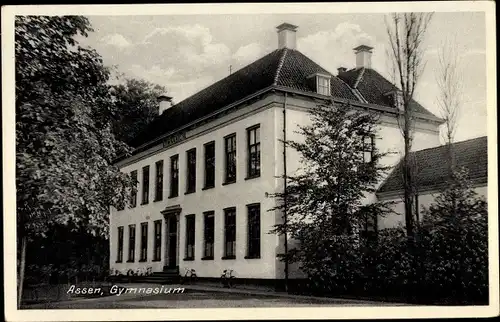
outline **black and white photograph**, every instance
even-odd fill
[[[352,3],[296,3],[2,6],[2,110],[5,304],[7,321],[104,320],[225,320],[285,318],[466,317],[499,315],[496,55],[495,2],[486,1],[448,1],[444,2]]]

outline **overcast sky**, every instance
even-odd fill
[[[106,65],[116,65],[119,71],[130,77],[141,78],[167,87],[169,94],[178,102],[229,74],[229,65],[235,71],[277,48],[277,35],[275,27],[285,21],[299,26],[297,33],[298,50],[335,75],[339,66],[351,68],[355,66],[355,57],[352,48],[360,44],[366,44],[374,47],[372,67],[387,76],[386,48],[387,40],[383,14],[268,14],[228,15],[96,16],[89,16],[95,31],[82,41],[97,50],[102,55]],[[464,76],[463,106],[461,111],[456,137],[456,141],[486,135],[486,87],[485,18],[483,13],[456,12],[456,13],[435,13],[426,38],[426,69],[419,82],[415,98],[433,113],[439,114],[436,104],[437,91],[435,77],[438,49],[447,41],[455,41],[461,57],[460,69]]]

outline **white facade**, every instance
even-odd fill
[[[279,279],[284,277],[284,263],[279,260],[276,255],[283,252],[284,239],[268,232],[283,219],[281,213],[268,210],[274,207],[276,201],[267,195],[283,190],[283,180],[279,178],[284,172],[283,145],[280,141],[283,137],[283,110],[286,102],[286,126],[287,140],[301,140],[296,132],[299,126],[311,122],[307,110],[320,102],[316,99],[295,95],[286,97],[280,93],[274,93],[263,97],[251,104],[245,106],[185,133],[185,139],[167,148],[158,145],[119,163],[121,170],[127,173],[137,169],[138,177],[137,207],[119,211],[112,209],[110,219],[110,267],[124,273],[129,269],[146,268],[151,267],[153,271],[162,271],[167,264],[168,247],[167,223],[162,211],[169,207],[176,206],[181,209],[178,216],[176,263],[181,273],[187,268],[194,268],[200,277],[219,277],[224,269],[233,269],[236,276],[246,278]],[[248,243],[247,205],[260,203],[261,233],[261,258],[246,259]],[[260,125],[261,163],[261,177],[245,180],[247,173],[247,127]],[[224,137],[236,132],[237,148],[237,179],[235,183],[223,185],[224,165]],[[222,259],[224,250],[224,215],[223,208],[236,207],[236,259]],[[384,116],[379,135],[381,139],[375,142],[380,150],[401,150],[403,146],[400,133],[394,120]],[[202,190],[204,183],[204,144],[215,141],[215,188]],[[414,147],[420,149],[439,145],[438,126],[423,122],[417,130]],[[215,211],[214,259],[202,260],[204,248],[204,214],[208,211]],[[196,189],[194,193],[185,194],[186,182],[186,151],[196,147]],[[193,260],[184,260],[186,241],[186,215],[195,215],[195,251]],[[179,197],[168,198],[170,185],[170,157],[179,154]],[[155,163],[163,159],[163,197],[161,201],[153,201],[155,189]],[[156,220],[162,220],[161,257],[159,261],[153,261],[154,241],[154,224]],[[141,206],[142,178],[142,167],[150,165],[149,202]],[[296,151],[287,148],[286,158],[288,175],[293,174],[301,165]],[[141,225],[144,221],[148,223],[147,261],[140,262]],[[135,243],[135,260],[127,263],[129,235],[128,228],[130,224],[136,224]],[[118,242],[118,229],[123,226],[123,261],[117,264]],[[290,278],[301,276],[297,265],[289,265]],[[393,165],[398,161],[399,155],[393,155],[383,162]]]
[[[378,219],[378,229],[394,228],[399,226],[403,227],[405,226],[404,207],[404,203],[401,196],[393,196],[389,198],[384,198],[384,200],[389,201],[396,202],[391,209],[395,212],[383,217]],[[424,209],[428,209],[440,192],[438,191],[427,191],[419,193],[418,199],[419,219],[423,220],[424,216],[422,212]],[[487,183],[477,185],[474,189],[477,194],[487,199]]]

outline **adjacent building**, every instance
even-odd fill
[[[414,161],[415,169],[415,186],[417,192],[415,196],[415,212],[418,216],[419,221],[423,219],[422,211],[430,206],[434,199],[446,185],[450,175],[449,158],[448,146],[444,145],[413,152],[411,157]],[[477,194],[487,199],[487,168],[488,164],[487,147],[487,137],[484,136],[464,141],[453,143],[451,147],[455,164],[454,165],[457,169],[464,168],[468,171],[468,178],[471,182],[474,189]],[[402,171],[402,164],[400,161],[394,169],[379,188],[376,195],[378,200],[395,201],[394,209],[395,213],[378,219],[378,229],[389,228],[404,224],[404,213]]]
[[[137,179],[137,193],[131,196],[129,206],[122,210],[110,209],[110,267],[126,274],[126,270],[150,267],[156,272],[166,269],[195,269],[199,277],[219,277],[224,269],[233,269],[236,277],[266,280],[284,279],[284,265],[276,256],[283,251],[284,239],[268,232],[282,220],[282,214],[271,210],[277,201],[268,195],[283,190],[282,176],[286,170],[290,174],[297,170],[300,164],[298,155],[289,149],[284,150],[282,139],[301,140],[296,133],[298,125],[309,122],[309,110],[318,104],[331,101],[379,113],[381,117],[378,139],[373,141],[381,151],[402,151],[403,143],[396,116],[399,111],[399,93],[394,86],[371,66],[372,47],[362,45],[354,48],[353,68],[341,68],[334,74],[326,70],[300,52],[296,45],[297,26],[285,23],[277,27],[278,49],[172,106],[169,96],[160,97],[160,108],[162,112],[149,128],[132,142],[135,149],[133,155],[118,162],[120,169]],[[413,147],[415,151],[439,146],[439,127],[442,121],[414,100],[416,129]],[[400,159],[396,153],[382,161],[395,166]],[[295,275],[292,267],[290,278]]]

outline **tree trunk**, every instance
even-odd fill
[[[20,262],[19,266],[18,283],[18,294],[17,303],[18,309],[20,309],[22,298],[24,282],[25,272],[26,251],[27,245],[27,238],[28,237],[25,236],[21,237],[21,247]]]

